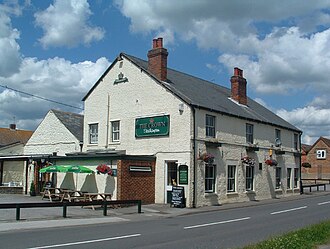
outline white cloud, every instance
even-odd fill
[[[53,5],[50,5],[46,10],[35,13],[36,25],[41,27],[44,32],[44,36],[39,39],[40,42],[44,48],[51,47],[59,47],[63,46],[68,47],[74,47],[80,44],[88,45],[93,41],[101,40],[104,36],[105,31],[99,27],[95,27],[91,26],[88,20],[92,14],[87,0],[73,0],[67,1],[55,0]]]
[[[106,58],[99,58],[96,62],[86,61],[75,64],[65,59],[56,57],[56,58],[45,60],[38,60],[35,58],[25,58],[20,68],[20,72],[6,78],[0,78],[1,81],[8,87],[70,105],[82,108],[82,99],[89,90],[110,64]],[[27,128],[36,127],[40,121],[50,108],[66,110],[72,112],[80,112],[81,110],[71,108],[15,92],[7,89],[0,93],[1,108],[0,111],[0,127],[7,127],[12,121],[15,116],[19,128]]]
[[[17,41],[20,35],[18,30],[12,28],[11,21],[9,15],[13,14],[18,15],[20,12],[19,8],[15,6],[8,6],[0,3],[0,76],[9,76],[18,71],[19,66],[21,62],[20,49],[19,45],[18,45]]]
[[[330,131],[330,108],[324,109],[320,109],[314,106],[308,106],[303,108],[298,108],[290,111],[282,109],[277,111],[277,115],[278,115],[289,122],[293,124],[303,131],[303,135],[302,142],[304,143],[311,144],[315,142],[320,136],[326,136],[330,134],[324,132]]]

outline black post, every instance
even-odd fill
[[[63,218],[66,218],[67,216],[67,205],[64,201],[63,206]]]
[[[142,213],[141,207],[142,205],[141,206],[142,201],[140,200],[138,200],[138,213]]]
[[[17,203],[16,208],[16,220],[20,220],[20,207]]]
[[[103,215],[106,216],[107,216],[107,201],[105,201],[107,200],[103,201]]]

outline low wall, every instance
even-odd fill
[[[0,194],[23,194],[23,189],[22,185],[21,187],[12,187],[4,186],[0,186]]]

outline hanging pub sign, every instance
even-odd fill
[[[168,136],[169,134],[169,130],[170,120],[169,115],[163,115],[165,116],[160,116],[141,118],[137,118],[135,121],[135,136],[138,138],[142,137],[163,136]]]
[[[188,184],[188,166],[186,165],[180,165],[179,168],[179,184],[186,184],[184,185]]]

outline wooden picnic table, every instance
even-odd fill
[[[47,198],[51,201],[54,201],[56,199],[61,200],[63,194],[61,193],[65,190],[61,188],[49,187],[45,187],[43,192],[42,199]]]
[[[92,193],[86,192],[88,193],[83,193],[84,199],[86,201],[90,201],[97,200],[99,196],[100,198],[101,196],[101,199],[105,201],[110,200],[111,200],[112,196],[112,194],[110,193]],[[95,210],[95,208],[92,204],[92,209]]]
[[[61,202],[66,201],[73,202],[71,201],[85,200],[85,197],[83,196],[83,192],[77,190],[73,190],[65,189],[67,190],[63,190],[62,193]]]

